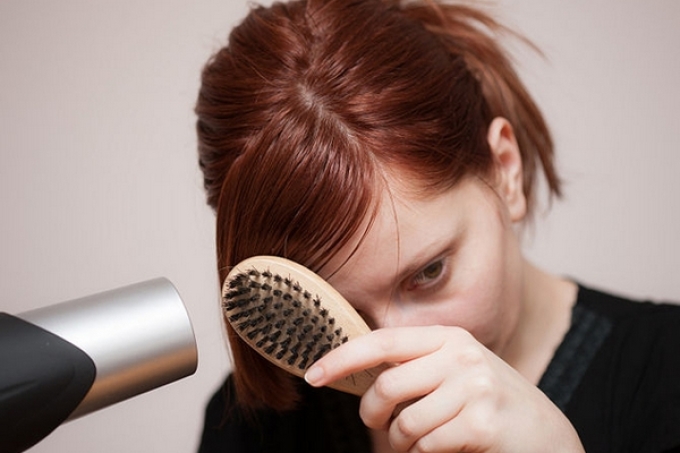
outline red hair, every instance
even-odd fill
[[[424,191],[439,191],[453,186],[465,175],[489,176],[494,162],[485,137],[492,118],[503,115],[513,125],[523,157],[525,194],[531,207],[535,180],[542,169],[551,192],[559,195],[559,180],[553,165],[552,140],[543,118],[496,41],[495,34],[505,29],[484,13],[466,6],[386,0],[299,0],[255,9],[231,32],[228,44],[214,55],[203,70],[202,83],[196,108],[199,156],[208,202],[217,214],[217,246],[219,277],[224,280],[231,266],[248,257],[263,254],[283,256],[317,270],[358,232],[367,218],[373,217],[380,175],[387,169],[404,172]],[[226,323],[234,362],[234,376],[240,403],[250,407],[265,405],[278,409],[292,408],[296,400],[295,381],[249,348]]]

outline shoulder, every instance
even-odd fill
[[[607,323],[609,331],[597,357],[600,363],[605,363],[608,368],[615,367],[622,373],[621,378],[633,373],[646,376],[653,375],[658,378],[680,371],[680,356],[677,352],[680,347],[680,305],[647,301],[640,301],[581,286],[579,290],[578,300],[574,313],[578,309],[603,323]],[[676,380],[679,384],[672,386],[680,389],[680,380]]]
[[[230,451],[239,452],[248,452],[245,417],[236,404],[233,382],[230,374],[223,384],[211,397],[206,407],[204,417],[204,424],[198,453],[210,453],[224,451],[226,445],[231,445]]]
[[[651,376],[656,372],[663,374],[680,369],[680,354],[676,354],[680,346],[680,305],[676,304],[637,300],[580,285],[576,304],[572,314],[572,330],[582,329],[592,331],[599,329],[602,341],[591,367],[596,370],[599,364],[609,370],[613,368],[621,371],[621,379],[633,372]],[[658,367],[652,367],[656,362]]]
[[[370,450],[370,438],[358,415],[359,405],[359,398],[327,388],[317,389],[301,384],[301,393],[302,399],[297,409],[281,412],[266,409],[262,409],[245,412],[239,405],[232,377],[229,376],[222,387],[213,395],[206,407],[204,425],[198,453],[221,453],[227,451],[231,453],[294,453],[324,451],[330,453],[365,452]]]
[[[221,387],[212,395],[205,409],[203,429],[200,442],[199,453],[215,453],[227,451],[235,453],[249,453],[279,451],[283,452],[294,451],[287,448],[288,436],[280,436],[281,430],[295,418],[295,413],[284,414],[265,409],[247,411],[239,405],[232,375],[229,375]],[[273,438],[279,442],[277,446],[271,445]]]
[[[680,347],[680,305],[635,300],[590,288],[580,287],[578,300],[574,314],[579,309],[592,319],[609,326],[606,338],[591,362],[585,375],[566,411],[576,424],[580,424],[584,435],[602,439],[603,431],[614,437],[607,443],[635,446],[632,451],[662,452],[667,448],[680,445],[680,378],[680,356],[677,352]]]
[[[579,312],[588,313],[590,317],[595,317],[608,323],[611,327],[610,342],[614,342],[626,352],[637,351],[644,352],[651,348],[660,352],[667,350],[675,350],[680,344],[680,304],[647,300],[637,300],[607,292],[583,286],[579,286],[577,303],[574,309],[574,317]]]
[[[582,285],[579,286],[577,306],[582,306],[599,313],[615,321],[622,321],[628,319],[639,319],[662,317],[666,316],[675,317],[680,316],[680,303],[659,302],[648,300],[635,300],[628,297]]]

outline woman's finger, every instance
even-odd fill
[[[400,449],[395,446],[396,451],[407,451],[411,453],[436,452],[497,451],[492,448],[497,442],[497,431],[493,425],[493,418],[491,413],[487,413],[478,406],[473,409],[478,414],[453,417],[446,422],[438,426],[426,434],[420,437],[407,449]],[[460,412],[470,409],[463,407]]]
[[[396,413],[401,411],[408,404],[432,392],[441,385],[446,376],[441,368],[441,360],[431,354],[423,357],[402,363],[381,373],[374,383],[367,391],[361,400],[360,413],[361,418],[368,427],[376,429],[386,429]]]
[[[439,427],[448,423],[459,415],[465,402],[464,396],[451,385],[446,385],[427,395],[402,409],[389,425],[388,431],[390,443],[396,451],[407,451],[421,438]]]
[[[448,329],[469,336],[464,330],[455,328],[446,328],[439,326],[428,326],[426,327],[406,327],[379,329],[368,334],[354,339],[330,352],[310,367],[305,376],[306,381],[314,386],[322,386],[357,372],[377,366],[383,363],[399,363],[429,354],[443,346],[445,338],[443,329]]]

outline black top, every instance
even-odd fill
[[[563,410],[578,432],[587,453],[612,452],[656,453],[665,452],[680,452],[680,306],[631,301],[580,286],[577,301],[573,310],[571,327],[538,385],[554,403]],[[246,422],[236,403],[232,380],[230,376],[222,388],[212,398],[206,410],[206,415],[199,453],[243,453],[288,452],[371,453],[370,436],[358,416],[359,401],[357,397],[326,388],[314,389],[300,381],[304,403],[297,410],[280,414],[269,411],[258,411],[256,423]]]

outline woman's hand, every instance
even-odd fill
[[[501,452],[506,453],[583,452],[578,436],[562,412],[535,386],[526,380],[515,370],[473,338],[467,331],[457,327],[429,326],[380,329],[351,341],[329,353],[308,370],[306,381],[315,386],[322,386],[356,372],[385,363],[395,364],[378,376],[361,400],[360,417],[369,428],[387,430],[390,443],[397,452]]]

